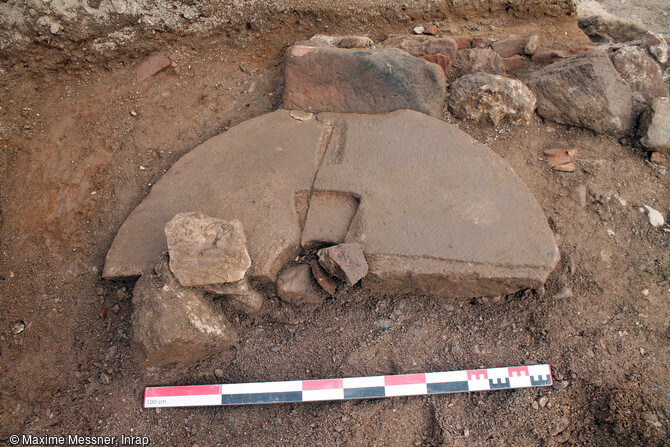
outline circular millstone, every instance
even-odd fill
[[[274,283],[278,271],[305,248],[348,242],[361,244],[370,269],[362,284],[375,291],[468,297],[512,293],[522,288],[540,288],[559,260],[558,248],[542,210],[522,181],[500,157],[455,127],[418,112],[404,110],[378,115],[342,114],[320,114],[304,121],[292,118],[289,111],[279,110],[243,123],[207,141],[180,159],[157,183],[121,227],[107,256],[104,272],[106,278],[137,276],[151,268],[167,248],[163,227],[177,213],[199,211],[216,218],[242,221],[252,264],[250,278]]]

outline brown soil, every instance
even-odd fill
[[[416,23],[381,21],[319,28],[319,17],[309,17],[288,28],[249,29],[174,39],[159,34],[111,60],[75,63],[52,68],[43,60],[18,66],[6,73],[0,91],[0,192],[0,304],[0,443],[11,434],[147,435],[154,445],[206,446],[335,445],[668,445],[670,425],[670,311],[670,234],[654,228],[636,207],[646,204],[667,213],[670,196],[667,162],[652,165],[632,140],[619,141],[584,130],[543,122],[537,117],[529,127],[494,128],[453,122],[505,158],[530,188],[545,211],[560,243],[562,260],[543,291],[465,301],[436,300],[413,296],[370,297],[357,290],[341,291],[319,308],[296,309],[272,299],[262,314],[254,318],[229,312],[244,341],[233,351],[199,364],[167,369],[143,369],[134,361],[129,345],[132,282],[105,282],[100,276],[106,252],[121,223],[168,167],[196,145],[240,122],[279,107],[281,93],[281,58],[286,46],[316,32],[367,33],[377,41],[388,34],[408,32]],[[373,375],[515,365],[526,361],[551,364],[558,387],[442,396],[248,407],[142,410],[144,386]],[[453,33],[496,37],[540,33],[544,48],[563,49],[588,43],[573,21],[549,20],[528,23],[504,15],[450,24]],[[550,172],[541,152],[548,147],[579,147],[577,173]],[[134,71],[147,52],[160,48],[175,62],[174,66],[142,83],[135,82]],[[583,208],[571,191],[582,183],[591,191]],[[16,322],[26,322],[24,332],[12,334]],[[532,404],[545,395],[549,402],[544,408]],[[111,384],[99,384],[101,373],[111,376]],[[223,379],[213,377],[215,367],[224,369]],[[388,331],[378,328],[381,320],[391,321]],[[628,201],[621,206],[615,194]]]

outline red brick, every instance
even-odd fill
[[[447,55],[438,53],[436,54],[429,54],[422,57],[427,61],[436,64],[441,67],[446,76],[451,65],[451,58]]]

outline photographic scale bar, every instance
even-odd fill
[[[548,386],[553,385],[550,364],[536,365],[398,375],[327,379],[187,386],[149,387],[145,389],[144,408],[185,407],[260,404],[376,398],[400,396],[426,395]]]

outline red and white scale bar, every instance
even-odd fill
[[[536,365],[399,375],[332,379],[205,385],[161,387],[149,387],[145,389],[144,408],[209,406],[279,403],[390,397],[397,396],[425,395],[547,386],[553,385],[550,365]]]

